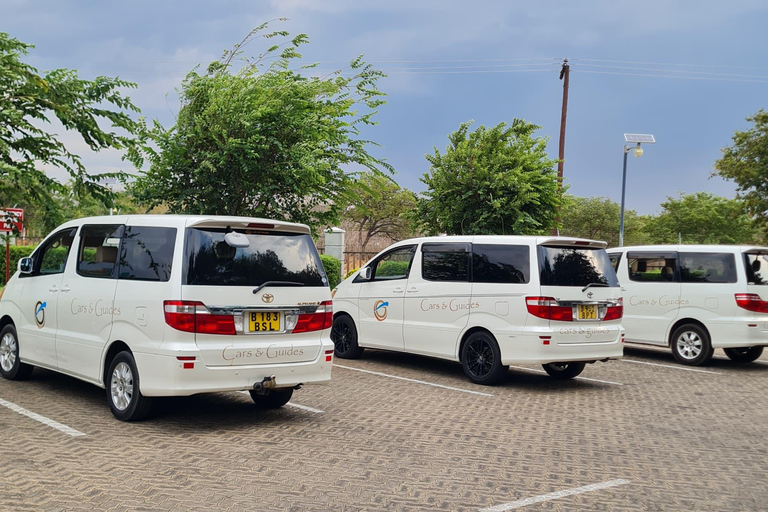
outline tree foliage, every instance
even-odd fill
[[[300,46],[309,41],[304,34],[292,38],[283,30],[262,35],[268,24],[262,24],[219,60],[210,64],[204,74],[193,69],[181,84],[181,106],[174,126],[167,130],[157,122],[144,128],[142,150],[131,153],[131,158],[139,168],[148,161],[149,169],[137,181],[134,191],[139,198],[153,204],[166,203],[172,213],[247,215],[283,219],[314,224],[330,225],[338,221],[338,214],[352,180],[351,172],[363,169],[376,173],[391,169],[387,163],[370,155],[366,149],[371,142],[359,138],[361,125],[372,124],[376,109],[384,102],[375,82],[384,75],[357,57],[345,71],[323,76],[305,76],[302,72],[311,73],[312,66],[296,69]],[[247,58],[239,70],[232,69],[235,59],[243,56],[243,46],[261,37],[282,40],[254,59]]]
[[[744,212],[742,202],[736,199],[728,199],[704,192],[698,192],[693,194],[681,194],[679,198],[668,197],[667,201],[661,204],[662,212],[647,223],[646,229],[652,243],[677,243],[680,237],[685,244],[729,244],[754,243],[756,232],[749,218]]]
[[[471,123],[464,123],[448,137],[450,142],[443,155],[436,147],[433,154],[425,156],[432,167],[420,180],[427,185],[427,190],[419,201],[419,216],[429,234],[533,234],[542,233],[553,226],[560,198],[554,166],[555,162],[546,156],[547,138],[533,137],[533,132],[541,127],[516,118],[510,127],[505,122],[489,129],[481,126],[473,132],[469,131]]]
[[[360,250],[364,251],[371,239],[378,236],[384,236],[394,240],[406,238],[414,233],[412,215],[417,203],[415,194],[409,190],[401,188],[386,177],[370,173],[366,173],[361,176],[352,189],[350,202],[341,217],[360,233]]]
[[[620,205],[606,197],[579,197],[565,194],[560,215],[561,220],[560,235],[607,241],[609,246],[617,246],[619,241],[620,211]],[[625,218],[624,241],[625,245],[637,245],[650,242],[644,230],[644,226],[648,218],[638,215],[634,210],[625,210]]]
[[[739,197],[743,199],[748,213],[765,229],[768,228],[768,112],[761,110],[746,120],[755,125],[747,131],[736,131],[733,137],[733,145],[722,150],[723,156],[715,164],[716,174],[726,179],[735,181]]]
[[[44,129],[44,124],[55,118],[68,130],[78,133],[93,152],[109,148],[123,149],[131,146],[137,125],[129,113],[139,111],[119,89],[135,87],[135,84],[118,79],[101,76],[92,81],[80,79],[75,70],[57,69],[43,74],[21,60],[33,46],[0,32],[0,200],[5,204],[31,202],[50,209],[55,207],[52,192],[61,189],[61,185],[46,175],[41,166],[54,166],[67,171],[72,178],[72,189],[77,196],[88,194],[107,204],[113,199],[109,189],[99,184],[98,180],[108,177],[123,176],[119,173],[90,174],[84,166],[79,155],[72,153],[56,135]],[[110,129],[103,129],[99,123],[109,123]]]

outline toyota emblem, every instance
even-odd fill
[[[592,293],[591,291],[587,293],[587,297],[591,299],[593,296],[593,291]]]
[[[269,293],[266,293],[261,296],[263,302],[268,303],[272,303],[274,299],[274,297],[273,295]]]

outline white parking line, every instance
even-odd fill
[[[618,479],[595,484],[593,484],[581,487],[568,489],[547,494],[516,501],[484,509],[480,509],[480,512],[503,512],[523,507],[528,505],[570,496],[604,489],[624,485],[630,483],[630,480]]]
[[[678,366],[661,364],[622,358],[621,361],[629,362],[632,363],[643,364],[662,367],[694,372],[713,374],[718,375],[722,375],[722,373],[712,371],[690,368],[682,366]]]
[[[307,406],[302,405],[291,402],[289,402],[285,405],[292,407],[302,410],[318,414],[322,414],[326,411],[324,411]],[[247,394],[249,395],[249,391],[238,391],[238,393]]]
[[[443,385],[409,378],[372,371],[341,365],[334,363],[334,367],[337,367],[351,370],[385,377],[431,386],[444,389],[461,392],[483,396],[489,397],[493,397],[493,394],[458,388]]]
[[[84,433],[33,412],[27,410],[13,403],[0,399],[0,405],[43,424],[58,430],[73,437],[87,436]]]
[[[622,383],[597,379],[584,377],[575,377],[574,380],[583,380],[601,383],[615,385],[623,386],[624,384]],[[510,366],[510,368],[520,369],[521,370],[539,373],[546,373],[546,371],[542,370],[516,366]]]

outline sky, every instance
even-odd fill
[[[550,158],[557,158],[562,96],[559,72],[564,57],[571,63],[564,171],[570,193],[580,196],[602,196],[621,201],[623,133],[650,133],[658,143],[645,147],[642,158],[628,157],[626,208],[645,214],[658,213],[667,196],[704,191],[734,198],[736,186],[712,175],[714,163],[735,132],[750,127],[745,118],[768,105],[768,3],[763,0],[647,0],[639,3],[621,0],[541,1],[466,0],[369,2],[361,0],[262,0],[89,2],[64,0],[0,0],[0,30],[36,46],[25,60],[43,71],[58,68],[75,68],[84,79],[113,75],[139,84],[129,95],[145,116],[172,127],[179,105],[175,90],[185,75],[198,63],[205,67],[262,22],[285,16],[289,21],[273,24],[273,28],[308,34],[311,42],[301,49],[307,63],[317,62],[319,69],[337,70],[359,55],[389,75],[377,84],[388,98],[375,118],[379,125],[364,128],[363,137],[382,145],[369,150],[394,166],[398,184],[418,192],[426,188],[419,178],[430,169],[424,155],[446,147],[448,135],[466,121],[488,126],[521,118],[543,127],[535,135],[551,138],[548,147]],[[116,150],[92,153],[78,137],[52,124],[72,151],[80,154],[91,174],[121,169],[135,173]],[[247,49],[253,55],[266,48],[266,40]],[[50,168],[51,176],[64,176]]]

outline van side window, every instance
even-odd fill
[[[528,283],[530,279],[530,248],[526,246],[473,244],[472,268],[473,272],[472,282],[491,283]]]
[[[399,248],[380,257],[374,265],[373,272],[373,280],[377,281],[384,280],[394,280],[407,278],[416,248],[415,246],[408,246]]]
[[[627,256],[630,281],[643,282],[671,282],[675,281],[675,275],[677,268],[677,259],[675,253],[628,253]]]
[[[609,258],[613,267],[615,272],[618,272],[618,268],[621,258],[622,253],[617,253],[619,254],[609,254]]]
[[[687,283],[736,283],[737,279],[734,254],[725,253],[699,253],[679,252],[681,282]]]
[[[138,226],[127,226],[124,231],[120,255],[119,279],[167,282],[170,278],[177,228]]]
[[[426,280],[446,282],[467,282],[469,279],[469,244],[465,243],[424,243],[421,248],[422,254],[422,278]]]
[[[123,225],[86,225],[81,228],[79,249],[76,270],[78,274],[85,277],[106,278],[114,278],[120,242],[123,232]]]
[[[69,228],[56,234],[37,250],[33,256],[34,264],[33,272],[27,276],[56,274],[63,273],[69,252],[74,240],[78,228]]]
[[[768,285],[768,254],[764,254],[744,253],[744,260],[748,284],[759,285]]]

